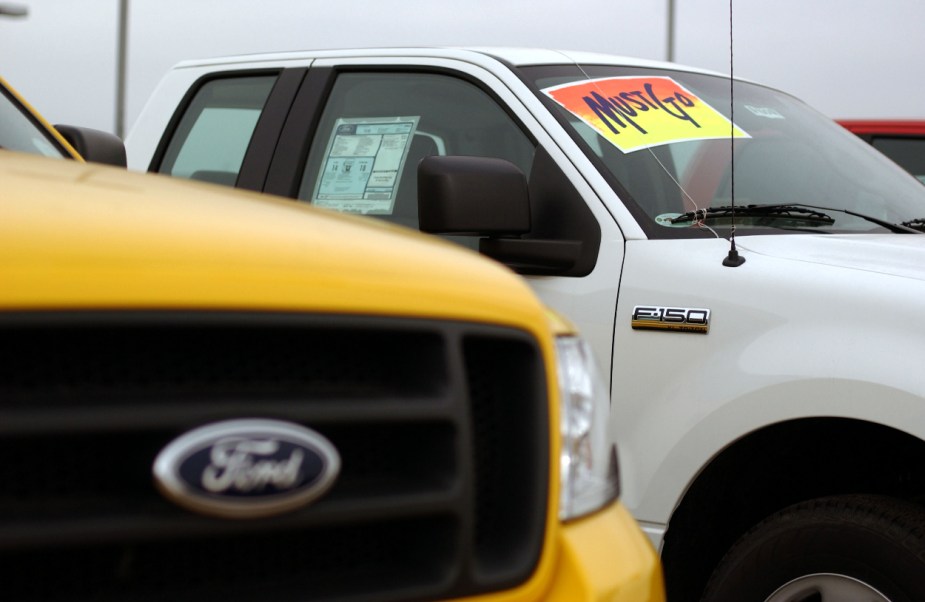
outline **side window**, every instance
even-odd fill
[[[428,155],[463,155],[502,158],[514,163],[529,177],[535,146],[507,112],[486,92],[470,82],[448,75],[424,73],[346,73],[338,76],[322,115],[310,149],[299,192],[299,199],[339,211],[369,215],[417,228],[417,163]]]
[[[247,147],[269,94],[276,80],[276,75],[229,78],[209,81],[200,88],[180,120],[159,168],[159,172],[181,177],[213,182],[233,186],[236,181]]]

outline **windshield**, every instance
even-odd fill
[[[5,89],[0,84],[0,148],[10,150],[39,154],[44,156],[61,158],[69,157],[57,143],[20,103]]]
[[[925,186],[828,118],[793,97],[765,87],[737,81],[734,90],[734,126],[730,120],[730,83],[727,78],[681,71],[593,65],[557,65],[522,69],[538,88],[542,99],[567,122],[573,136],[652,237],[726,235],[732,219],[728,211],[702,211],[693,219],[676,219],[687,212],[730,206],[734,200],[737,209],[753,205],[807,205],[828,216],[824,219],[803,219],[798,211],[736,211],[735,222],[737,234],[780,232],[889,232],[888,226],[925,217]]]

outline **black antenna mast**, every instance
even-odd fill
[[[734,159],[735,155],[734,142],[735,138],[734,107],[733,46],[733,0],[729,0],[729,4],[730,64],[729,68],[730,94],[730,166],[731,208],[731,225],[730,240],[731,246],[728,255],[723,261],[723,265],[729,267],[737,267],[745,263],[745,258],[739,255],[735,243],[735,180]]]

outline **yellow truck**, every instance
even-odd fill
[[[0,569],[4,600],[434,600],[659,602],[665,598],[656,552],[618,498],[619,473],[613,442],[608,439],[609,400],[587,347],[568,324],[541,304],[525,283],[506,268],[459,247],[399,228],[256,194],[86,162],[8,89],[0,94],[3,116],[15,115],[31,147],[0,151],[0,391]]]

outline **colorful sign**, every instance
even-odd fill
[[[750,136],[697,96],[669,77],[646,76],[642,77],[614,77],[576,82],[548,88],[542,91],[625,153],[680,141],[736,137],[745,139]]]

